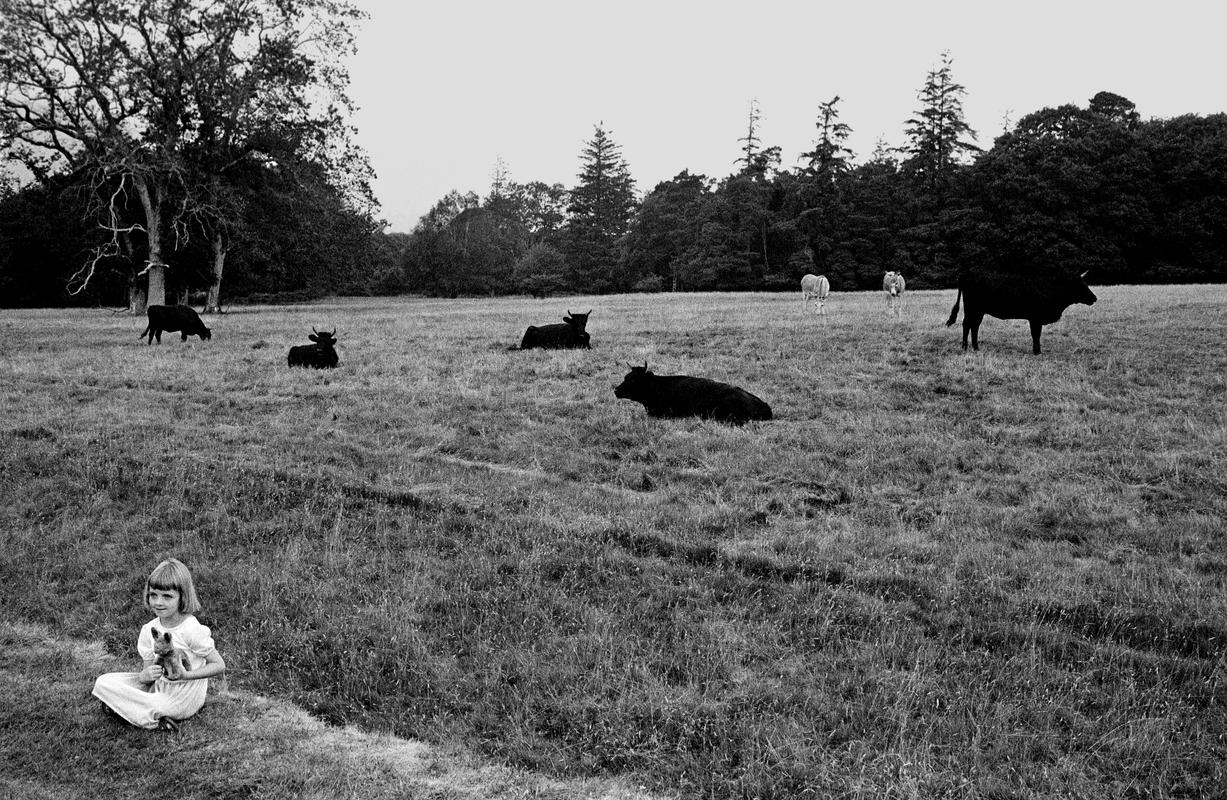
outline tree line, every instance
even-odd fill
[[[918,93],[919,108],[905,123],[906,144],[896,149],[880,145],[860,164],[846,145],[852,129],[839,118],[839,96],[819,106],[814,144],[795,168],[781,168],[780,149],[760,142],[758,106],[752,105],[733,174],[717,179],[684,170],[637,199],[627,163],[602,124],[584,147],[576,187],[508,181],[500,162],[487,198],[454,191],[439,201],[397,245],[399,290],[445,295],[521,293],[734,290],[794,290],[805,273],[825,274],[840,290],[875,288],[886,270],[901,271],[914,288],[952,287],[963,271],[988,269],[1087,272],[1092,283],[1218,282],[1227,278],[1227,114],[1143,120],[1131,100],[1101,91],[1082,106],[1067,104],[1024,115],[984,151],[962,115],[963,87],[954,79],[950,57],[945,53]]]
[[[983,150],[963,116],[964,87],[955,80],[949,53],[925,77],[901,147],[879,146],[859,163],[847,145],[852,128],[841,120],[838,96],[818,106],[813,146],[792,168],[782,166],[780,148],[761,142],[759,107],[752,103],[731,174],[718,179],[684,170],[640,196],[620,148],[602,122],[581,149],[576,185],[513,181],[500,159],[486,195],[452,190],[405,234],[380,230],[364,155],[353,146],[346,120],[345,74],[334,66],[352,44],[347,30],[358,12],[330,0],[283,4],[270,0],[226,0],[206,7],[230,11],[209,16],[188,0],[0,0],[24,27],[7,25],[0,46],[4,151],[36,178],[21,186],[0,186],[0,305],[129,304],[197,294],[208,311],[221,306],[223,264],[226,300],[300,300],[332,294],[422,293],[442,296],[720,290],[793,290],[804,273],[825,274],[839,290],[873,288],[886,270],[902,271],[915,288],[952,286],[962,271],[1000,267],[1089,271],[1092,283],[1222,281],[1227,269],[1227,114],[1143,120],[1131,101],[1111,92],[1025,115]],[[75,70],[71,85],[17,57],[29,41],[41,41]],[[58,103],[91,112],[47,121],[36,113]],[[127,105],[101,87],[122,83],[146,101]],[[95,63],[95,93],[79,98],[82,64]],[[308,38],[300,32],[322,19],[329,36]],[[165,43],[138,49],[112,32],[125,26],[130,40]],[[93,26],[71,27],[81,14],[98,16]],[[279,36],[243,38],[261,25]],[[331,103],[311,102],[321,89]]]

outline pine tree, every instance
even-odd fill
[[[508,196],[511,182],[510,173],[507,165],[500,156],[497,155],[491,178],[491,186],[487,204],[492,204]]]
[[[930,190],[943,186],[949,179],[954,168],[961,163],[964,156],[981,151],[973,141],[977,135],[965,121],[961,97],[966,94],[965,88],[953,79],[951,67],[952,61],[948,52],[942,52],[940,67],[929,72],[924,86],[918,96],[922,104],[916,116],[906,121],[906,133],[910,142],[904,151],[910,156],[903,166],[923,178]]]
[[[942,52],[940,67],[930,71],[918,96],[922,104],[915,117],[908,120],[906,130],[909,142],[902,150],[906,157],[901,166],[901,172],[907,184],[907,228],[901,232],[901,258],[895,263],[921,280],[912,283],[916,287],[947,284],[952,280],[950,250],[951,221],[960,218],[956,180],[965,168],[967,155],[981,151],[973,142],[977,135],[964,120],[961,98],[967,90],[953,79],[949,52]]]
[[[841,98],[837,95],[829,101],[819,105],[819,117],[815,124],[819,134],[813,150],[802,154],[802,158],[807,160],[804,170],[807,175],[820,178],[827,183],[834,183],[838,177],[847,173],[853,153],[845,144],[851,133],[851,126],[838,121],[839,112],[836,107]]]
[[[518,220],[519,216],[517,203],[515,197],[515,185],[511,178],[509,168],[501,157],[496,157],[496,161],[493,169],[489,193],[482,206],[498,215],[514,220]]]
[[[761,117],[757,100],[751,100],[746,136],[739,138],[738,141],[743,143],[741,150],[742,154],[735,163],[741,166],[740,174],[744,175],[748,174],[758,177],[765,177],[770,170],[778,166],[780,161],[780,148],[776,146],[763,148],[758,133],[759,122]]]
[[[637,204],[634,182],[618,145],[614,143],[601,122],[595,128],[594,135],[581,152],[582,169],[578,176],[579,182],[570,194],[569,217],[563,251],[569,265],[572,288],[585,291],[613,291],[629,289],[618,268],[619,242],[628,229]]]
[[[843,207],[842,194],[850,172],[851,150],[845,145],[852,129],[846,124],[838,121],[838,95],[819,106],[819,117],[815,124],[818,131],[818,138],[812,150],[801,155],[804,164],[794,184],[796,227],[806,246],[809,258],[801,260],[794,270],[829,272],[832,257],[839,248],[844,233],[846,212]]]

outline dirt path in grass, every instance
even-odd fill
[[[63,737],[58,731],[38,730],[40,720],[57,719],[85,740],[123,739],[124,753],[147,748],[151,755],[173,747],[185,778],[184,796],[197,796],[212,786],[240,792],[225,796],[290,797],[311,800],[358,798],[365,800],[470,800],[536,798],[543,800],[662,800],[662,796],[622,779],[558,779],[489,762],[459,748],[448,748],[352,728],[331,727],[290,703],[230,688],[211,686],[206,708],[175,733],[139,731],[104,713],[88,692],[97,673],[129,669],[132,665],[107,653],[102,643],[54,637],[41,626],[0,622],[0,703],[18,711],[15,717],[30,720],[0,733],[0,751],[15,754],[14,764],[45,758],[43,739]],[[73,762],[56,775],[54,784],[0,767],[0,796],[65,797],[64,788],[76,784],[115,799],[142,796],[128,778],[112,787],[98,785],[98,776],[114,773],[106,748],[75,747]]]

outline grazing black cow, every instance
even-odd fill
[[[1040,341],[1042,326],[1059,320],[1066,308],[1075,303],[1094,304],[1097,298],[1085,282],[1085,273],[1077,278],[1050,274],[992,273],[978,273],[961,275],[957,296],[947,326],[953,325],[958,319],[960,298],[965,299],[962,342],[963,350],[967,349],[969,332],[973,349],[978,351],[978,329],[986,314],[1002,319],[1025,319],[1029,321],[1033,344],[1033,353],[1038,355],[1041,351]]]
[[[313,327],[313,333],[308,338],[315,344],[294,346],[289,349],[287,360],[289,367],[299,366],[320,369],[337,367],[339,361],[335,346],[337,341],[335,337],[336,330],[329,332],[319,332]]]
[[[160,345],[162,332],[182,332],[181,340],[186,341],[189,335],[197,335],[202,340],[211,339],[211,331],[203,323],[199,316],[191,307],[182,305],[169,306],[161,305],[152,305],[147,308],[148,326],[138,338],[142,338],[148,335],[148,344],[152,344],[155,337]]]
[[[521,350],[537,348],[552,349],[590,349],[590,336],[586,331],[586,325],[591,312],[576,314],[568,311],[563,323],[540,326],[529,326],[526,330],[520,346]]]
[[[646,362],[642,367],[634,366],[614,392],[617,398],[631,400],[643,404],[650,417],[685,417],[694,416],[740,425],[753,420],[769,420],[773,417],[769,405],[758,397],[739,387],[704,378],[680,375],[660,376],[651,373]]]

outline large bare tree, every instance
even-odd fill
[[[348,119],[352,111],[343,59],[354,50],[351,25],[361,14],[348,3],[317,0],[288,3],[265,0],[230,0],[211,4],[188,21],[196,28],[176,33],[199,42],[191,87],[191,105],[196,113],[193,135],[185,150],[189,205],[211,244],[212,276],[205,311],[218,310],[226,254],[248,234],[246,207],[259,200],[267,181],[254,179],[259,172],[315,174],[322,167],[330,182],[356,209],[365,212],[375,205],[370,190],[371,173],[365,155],[353,145]],[[305,187],[311,181],[290,181]]]
[[[103,240],[71,282],[79,291],[107,258],[132,250],[134,241],[143,244],[145,259],[133,277],[148,275],[144,293],[135,279],[129,296],[134,310],[165,301],[167,238],[201,230],[211,238],[214,278],[207,307],[216,310],[225,256],[234,233],[242,227],[243,195],[240,165],[282,169],[299,158],[327,165],[346,184],[366,185],[366,160],[349,144],[347,77],[341,62],[354,49],[349,25],[361,15],[350,3],[333,0],[0,0],[0,148],[39,181],[70,172],[90,185]]]

